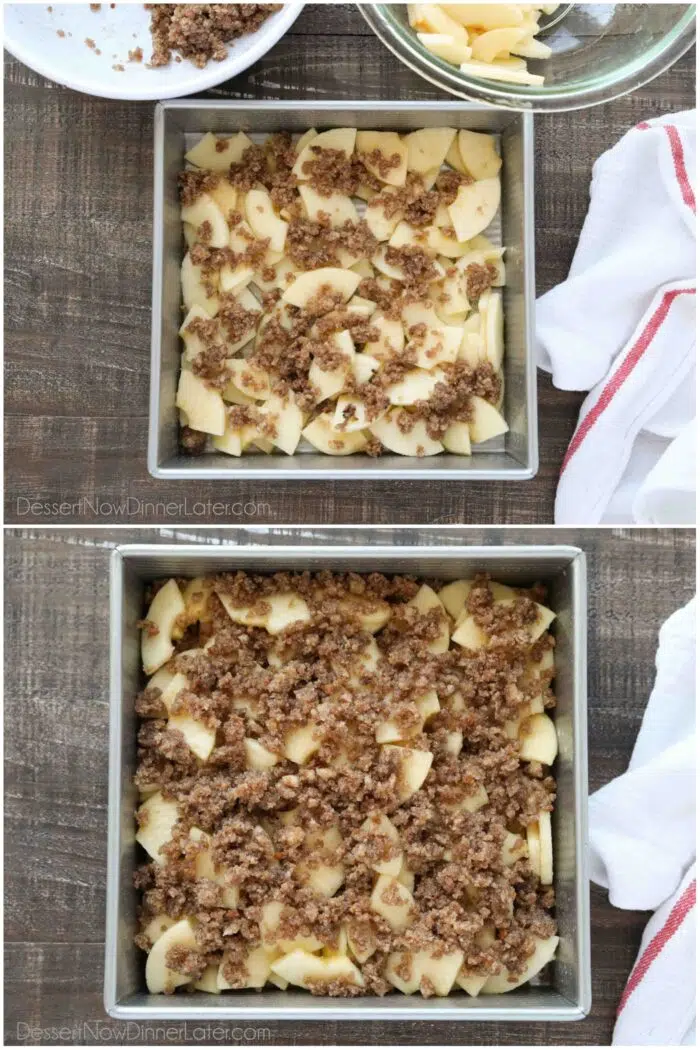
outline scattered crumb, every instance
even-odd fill
[[[143,58],[143,51],[141,47],[137,47],[130,51],[128,55],[129,61],[138,63],[142,62]]]
[[[97,12],[101,9],[102,5],[98,3],[97,4],[93,3],[89,5],[91,11],[93,12]]]
[[[66,32],[62,29],[56,30],[56,34],[59,38],[63,38],[62,39],[66,37]]]
[[[120,64],[116,64],[112,66],[112,67],[114,71],[120,71],[118,72],[124,71],[125,67]]]

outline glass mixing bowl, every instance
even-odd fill
[[[408,23],[407,4],[359,3],[358,7],[369,24],[389,49],[410,68],[435,85],[460,97],[494,106],[536,111],[557,111],[577,109],[599,104],[628,93],[653,79],[667,69],[691,47],[695,40],[695,4],[642,3],[638,4],[563,4],[549,17],[543,15],[539,23],[543,28],[538,37],[553,49],[551,57],[545,60],[528,60],[528,70],[546,77],[541,86],[513,85],[469,76],[425,49]]]

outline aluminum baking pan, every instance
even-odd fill
[[[584,1017],[590,1008],[590,931],[587,853],[586,612],[586,572],[584,555],[577,548],[558,546],[455,547],[393,546],[236,546],[208,547],[146,545],[117,547],[111,563],[111,654],[109,827],[105,985],[105,1008],[112,1017],[137,1020],[312,1019],[332,1021],[344,1019],[390,1020],[571,1021]],[[484,570],[505,583],[526,585],[541,579],[550,585],[550,604],[555,610],[557,708],[554,712],[560,747],[557,763],[558,796],[553,821],[558,924],[561,941],[548,986],[525,987],[504,995],[472,999],[465,995],[423,1000],[420,996],[340,999],[314,997],[302,991],[239,991],[211,997],[201,993],[179,993],[171,997],[149,995],[145,989],[145,956],[133,945],[138,897],[132,882],[133,871],[143,858],[135,840],[134,812],[138,803],[134,779],[137,723],[133,698],[143,684],[137,621],[143,614],[144,589],[151,579],[174,575],[182,577],[236,569],[259,571],[299,570],[378,571],[452,580]]]
[[[534,477],[538,469],[536,368],[533,337],[534,273],[533,133],[531,116],[462,103],[413,101],[409,102],[251,102],[175,100],[158,104],[155,113],[152,343],[148,470],[159,479],[326,479],[523,480]],[[180,267],[184,250],[177,182],[187,149],[204,132],[229,133],[244,129],[250,134],[346,126],[407,131],[417,128],[444,125],[492,132],[498,139],[503,159],[502,198],[498,235],[506,249],[506,284],[503,295],[506,339],[504,413],[511,429],[505,437],[484,444],[469,457],[446,454],[421,459],[396,455],[332,457],[309,450],[290,457],[283,454],[249,454],[237,459],[218,452],[196,457],[182,455],[178,443],[178,414],[174,406],[182,352],[178,331],[181,321]]]

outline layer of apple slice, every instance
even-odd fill
[[[439,597],[432,588],[427,585],[423,584],[413,598],[406,603],[407,607],[414,608],[422,615],[436,615],[439,634],[425,645],[428,650],[436,653],[445,652],[449,649],[450,635],[450,622],[443,604]]]
[[[393,986],[406,995],[412,995],[419,991],[423,978],[430,982],[431,988],[437,996],[447,996],[453,987],[463,963],[464,955],[461,951],[446,952],[444,945],[437,945],[434,950],[424,950],[412,952],[392,952],[387,956],[384,975]]]
[[[225,954],[218,968],[217,983],[220,990],[228,990],[232,988],[243,989],[249,988],[256,989],[262,989],[271,975],[271,966],[274,956],[262,944],[249,948],[244,960],[243,973],[239,975],[239,967],[237,962],[236,969],[237,977],[234,983],[230,983],[225,974],[228,959]]]
[[[395,191],[386,186],[368,202],[364,217],[371,232],[379,241],[388,241],[391,237],[402,218],[403,209],[397,207],[394,211]],[[387,201],[392,201],[391,213],[387,215]]]
[[[195,876],[199,879],[206,879],[221,887],[221,902],[223,907],[232,909],[238,907],[240,894],[238,887],[229,883],[226,878],[225,870],[217,866],[214,861],[210,843],[210,837],[198,827],[192,827],[190,831],[190,839],[201,847],[195,857]]]
[[[174,648],[172,641],[178,618],[185,614],[185,602],[175,579],[170,579],[156,593],[149,606],[145,619],[147,623],[141,634],[141,655],[144,672],[148,675],[153,674],[173,656]]]
[[[468,41],[468,35],[463,25],[448,14],[441,5],[433,4],[407,4],[410,25],[419,32],[432,33],[447,35],[458,42],[466,45]]]
[[[266,596],[264,603],[258,603],[251,606],[237,606],[226,592],[220,588],[216,588],[216,593],[228,614],[234,622],[249,626],[264,627],[271,635],[279,634],[293,623],[310,621],[311,615],[307,603],[300,595],[294,592],[282,592]]]
[[[370,898],[370,908],[383,918],[395,933],[404,931],[412,922],[415,916],[415,903],[412,893],[394,877],[386,875],[380,875],[377,879]]]

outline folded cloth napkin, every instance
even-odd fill
[[[681,1045],[693,1039],[695,1012],[695,599],[671,616],[661,628],[656,659],[656,679],[627,771],[591,796],[589,806],[592,880],[609,890],[610,902],[617,907],[643,910],[656,909],[644,933],[640,951],[619,1005],[613,1043],[621,1045]]]
[[[552,373],[553,384],[562,389],[591,391],[582,406],[578,425],[564,459],[555,505],[556,524],[692,524],[695,520],[695,449],[693,423],[695,416],[695,195],[692,181],[695,169],[695,111],[690,111],[645,122],[632,129],[594,164],[589,209],[567,280],[544,295],[536,304],[539,365]]]

